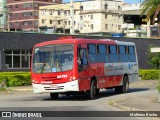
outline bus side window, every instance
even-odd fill
[[[93,63],[97,62],[97,58],[96,49],[96,45],[94,44],[89,44],[88,47],[88,56],[89,62]]]
[[[126,47],[128,46],[120,45],[119,48],[119,50],[120,62],[128,62],[128,59],[127,51]]]
[[[108,59],[107,50],[107,46],[105,45],[98,45],[98,62],[101,62],[108,63]]]
[[[110,45],[109,48],[109,55],[110,61],[111,63],[118,62],[119,62],[119,57],[117,51],[117,46],[115,45]]]
[[[128,57],[130,62],[136,62],[136,59],[134,46],[128,46]]]

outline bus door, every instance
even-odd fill
[[[78,47],[78,61],[77,59],[78,63],[78,71],[79,83],[79,87],[80,91],[89,90],[90,88],[90,82],[89,71],[87,55],[87,44],[80,44]]]

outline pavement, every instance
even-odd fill
[[[120,109],[126,111],[160,111],[160,93],[155,89],[158,84],[159,81],[157,80],[140,80],[130,85],[130,89],[129,93],[122,94],[117,97],[114,97],[117,99],[114,99],[114,98],[109,101],[109,105],[118,109]],[[10,92],[11,93],[23,91],[33,91],[32,86],[21,86],[17,87],[11,87],[9,88]]]

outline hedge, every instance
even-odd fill
[[[22,86],[31,85],[31,77],[30,72],[0,72],[0,83],[4,80],[6,80],[6,85],[9,87],[18,86]]]
[[[139,70],[139,75],[140,75],[142,80],[158,80],[160,76],[160,70],[156,70],[150,69],[152,70]]]

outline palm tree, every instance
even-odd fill
[[[148,22],[150,18],[154,18],[152,20],[153,24],[155,22],[155,18],[158,17],[158,16],[160,12],[160,0],[144,0],[141,5],[142,10],[141,13],[142,15],[146,15],[146,19]]]

